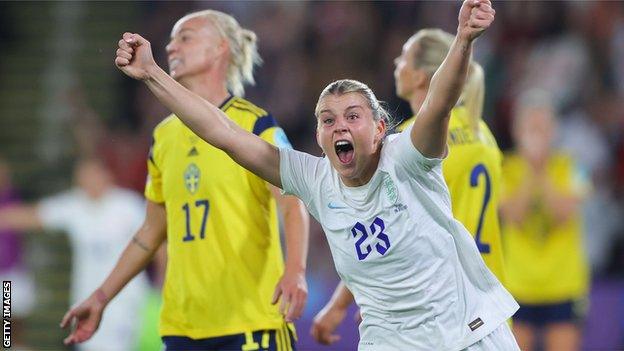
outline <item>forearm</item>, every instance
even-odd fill
[[[226,146],[225,140],[236,136],[236,131],[240,128],[230,120],[225,115],[220,109],[194,93],[185,88],[177,82],[157,65],[153,65],[149,70],[149,78],[144,81],[148,87],[157,98],[162,103],[187,125],[190,129],[207,142],[216,147],[222,149]]]
[[[293,270],[297,272],[305,272],[307,264],[307,260],[309,241],[309,217],[303,205],[300,200],[292,196],[288,196],[288,209],[283,212],[284,222],[284,230],[286,249],[286,263],[285,265],[287,270]]]
[[[454,41],[448,54],[444,61],[432,78],[426,98],[418,114],[411,134],[411,138],[414,145],[425,157],[443,157],[446,150],[447,133],[451,110],[456,103],[461,93],[466,77],[471,55],[471,42],[458,36]]]
[[[429,113],[436,117],[433,121],[439,121],[448,117],[451,110],[455,105],[461,94],[466,79],[472,51],[472,41],[461,37],[457,35],[445,59],[432,78],[425,103]]]
[[[352,294],[348,289],[345,284],[341,281],[336,288],[330,300],[326,306],[330,308],[335,308],[345,310],[354,302],[354,298]]]
[[[558,223],[562,223],[570,219],[574,214],[578,213],[581,202],[581,198],[578,196],[566,194],[562,194],[556,191],[552,185],[549,184],[544,187],[544,200],[546,207]]]
[[[162,242],[157,240],[147,240],[140,230],[131,240],[123,252],[110,274],[99,288],[100,291],[104,293],[107,302],[113,299],[123,288],[127,283],[143,270],[152,259]]]
[[[35,206],[25,205],[15,205],[0,210],[0,230],[33,230],[42,228],[42,223]]]
[[[523,194],[515,197],[509,198],[501,202],[499,206],[501,216],[504,221],[510,224],[520,225],[526,217],[531,199],[531,197]]]

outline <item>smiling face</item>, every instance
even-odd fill
[[[366,184],[375,172],[379,159],[381,143],[385,135],[386,128],[384,120],[376,121],[367,99],[359,92],[350,92],[341,95],[333,94],[326,95],[319,101],[318,112],[317,142],[329,159],[332,165],[336,169],[345,185],[350,186],[357,186]]]
[[[185,17],[176,23],[172,31],[170,43],[166,47],[168,58],[169,68],[171,76],[178,81],[183,81],[187,79],[203,75],[209,72],[212,68],[216,66],[218,61],[224,59],[227,53],[227,42],[222,38],[217,29],[206,17]]]

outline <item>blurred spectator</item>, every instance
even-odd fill
[[[584,319],[589,282],[589,271],[584,252],[582,236],[581,204],[588,191],[588,184],[577,170],[575,160],[552,147],[557,128],[557,123],[551,98],[545,92],[535,90],[525,93],[517,103],[515,110],[514,133],[516,148],[514,153],[505,158],[503,169],[503,181],[504,187],[501,202],[501,212],[504,222],[504,256],[508,287],[521,306],[514,318],[513,330],[522,350],[533,350],[539,337],[543,336],[544,350],[579,350],[581,345],[580,324]]]
[[[22,338],[22,332],[24,324],[24,320],[31,312],[35,301],[33,281],[24,261],[24,238],[21,233],[9,228],[1,228],[4,226],[0,222],[0,276],[2,281],[11,281],[12,294],[14,297],[12,307],[12,342],[14,347],[19,348],[24,346]],[[19,204],[19,198],[11,183],[10,169],[8,163],[0,157],[0,210]]]
[[[72,273],[70,297],[71,304],[77,303],[90,295],[91,291],[105,278],[114,265],[132,235],[142,222],[144,206],[140,197],[134,193],[117,187],[113,183],[110,171],[98,159],[83,159],[78,162],[74,174],[75,187],[62,193],[45,198],[32,205],[14,205],[0,209],[0,229],[24,230],[41,229],[62,231],[68,234],[73,249],[72,256]],[[78,350],[131,350],[136,343],[136,334],[138,327],[135,319],[143,305],[147,286],[146,276],[142,273],[140,278],[134,280],[110,305],[100,325],[99,333],[87,343],[78,346]]]

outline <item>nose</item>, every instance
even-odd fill
[[[340,134],[348,131],[347,124],[344,118],[339,118],[336,120],[334,132]]]
[[[174,40],[170,41],[166,47],[166,51],[168,55],[172,54],[175,51],[176,47],[174,41],[172,41]]]

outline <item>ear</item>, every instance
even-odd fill
[[[430,82],[428,81],[430,80],[425,70],[416,68],[412,72],[412,81],[416,89],[427,89]]]
[[[230,52],[229,43],[226,39],[221,39],[221,40],[217,48],[220,56],[228,54]]]
[[[385,138],[387,130],[387,126],[385,120],[381,119],[376,124],[376,129],[375,140],[376,142],[380,142]]]

